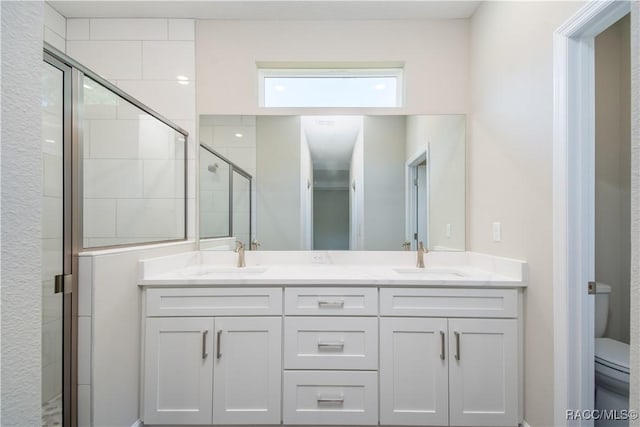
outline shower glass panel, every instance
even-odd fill
[[[244,244],[248,248],[250,247],[251,237],[250,217],[251,209],[251,179],[234,169],[233,172],[233,183],[232,187],[233,191],[233,235],[236,239]]]
[[[81,97],[83,108],[82,120],[83,180],[83,247],[88,248],[178,240],[186,238],[185,219],[185,136],[89,77],[84,76]]]
[[[55,293],[55,277],[64,273],[64,183],[63,179],[64,161],[64,71],[46,62],[43,65],[42,84],[43,89],[42,106],[42,174],[43,178],[42,211],[42,346],[42,426],[62,426],[63,379],[63,293]]]
[[[199,160],[200,192],[200,238],[208,238],[229,237],[231,234],[230,215],[230,166],[228,162],[201,146]]]

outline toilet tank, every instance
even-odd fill
[[[595,301],[595,338],[603,337],[607,326],[609,302],[609,295],[611,291],[611,286],[609,285],[597,282],[596,286]]]

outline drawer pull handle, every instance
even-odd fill
[[[318,349],[337,350],[343,350],[344,348],[344,342],[340,341],[342,342],[318,342],[317,345]]]
[[[440,331],[441,345],[441,349],[440,358],[441,360],[445,360],[445,333],[442,331]]]
[[[216,355],[217,359],[220,359],[222,357],[221,344],[221,337],[223,330],[221,329],[217,331],[216,341],[217,351]]]
[[[318,396],[317,399],[317,403],[320,404],[326,404],[343,405],[344,403],[344,398],[343,396],[337,397],[322,397]]]
[[[318,303],[318,307],[321,308],[343,308],[344,306],[344,300],[319,300]]]
[[[458,332],[454,332],[456,344],[456,352],[454,356],[455,358],[455,360],[459,361],[460,359],[460,333]]]
[[[207,346],[207,336],[209,332],[210,331],[206,330],[202,332],[202,359],[206,359],[208,357]]]

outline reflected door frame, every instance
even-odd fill
[[[63,245],[63,260],[61,268],[62,274],[56,277],[56,293],[62,293],[62,361],[62,370],[60,374],[62,379],[62,426],[67,427],[75,427],[77,423],[77,292],[77,264],[76,260],[77,248],[73,238],[75,234],[75,218],[72,214],[74,208],[76,185],[71,181],[77,179],[72,172],[76,154],[73,145],[77,137],[76,131],[73,127],[73,116],[76,112],[76,104],[77,90],[74,90],[75,72],[70,66],[58,58],[47,45],[43,53],[43,61],[61,71],[63,75],[63,161],[62,173],[63,187],[62,211]]]
[[[411,243],[411,250],[417,250],[418,245],[420,228],[418,227],[419,215],[419,195],[418,182],[419,166],[425,163],[428,165],[428,151],[425,146],[425,149],[419,151],[409,158],[406,163],[405,174],[406,183],[405,186],[405,198],[406,202],[405,217],[405,240]],[[424,206],[425,217],[423,227],[425,233],[423,240],[425,248],[429,248],[429,239],[428,226],[429,210],[428,193],[425,199],[426,206]],[[429,175],[427,171],[425,180],[426,188],[425,192],[428,192],[429,182]]]

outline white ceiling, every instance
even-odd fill
[[[134,0],[129,1],[109,0],[48,0],[49,4],[67,18],[177,18],[259,20],[378,20],[462,19],[471,17],[479,5],[481,1],[379,0],[255,0],[251,1],[237,0],[212,0],[190,1]]]
[[[362,116],[302,116],[301,121],[302,128],[305,133],[310,151],[314,169],[329,170],[349,170],[353,148],[362,127]]]

